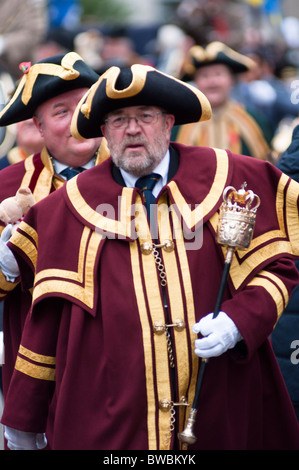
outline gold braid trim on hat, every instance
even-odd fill
[[[185,72],[190,73],[190,74],[195,72],[196,68],[191,62],[193,57],[199,62],[204,64],[208,64],[217,58],[217,56],[221,51],[229,58],[234,61],[242,64],[250,70],[256,67],[256,63],[250,58],[246,56],[235,51],[228,46],[218,41],[214,41],[208,45],[204,48],[198,45],[192,46],[189,51],[189,58],[185,66]]]
[[[202,115],[200,120],[202,121],[210,119],[211,115],[211,107],[209,102],[205,95],[195,87],[180,80],[172,76],[156,70],[154,67],[137,64],[131,65],[132,75],[132,82],[128,87],[122,90],[117,90],[115,87],[120,71],[118,67],[113,66],[101,75],[97,82],[94,84],[81,100],[74,114],[72,122],[72,133],[78,138],[82,138],[78,132],[75,123],[80,111],[89,120],[93,100],[98,88],[104,79],[107,79],[106,88],[106,93],[108,98],[113,99],[120,99],[129,98],[138,95],[142,90],[146,82],[147,72],[155,71],[164,76],[183,85],[188,88],[197,96],[202,108]]]
[[[60,65],[53,64],[49,63],[41,63],[33,65],[29,70],[29,72],[25,75],[26,79],[24,89],[22,95],[22,101],[26,106],[30,100],[32,96],[32,91],[36,80],[38,76],[42,74],[56,76],[64,80],[72,80],[78,77],[81,74],[73,68],[74,63],[78,60],[82,60],[78,54],[74,53],[68,53],[62,60]]]
[[[139,64],[135,64],[131,67],[132,73],[132,81],[130,85],[126,88],[122,90],[116,90],[115,85],[117,80],[121,69],[115,67],[111,71],[110,75],[107,80],[106,89],[107,96],[111,99],[117,99],[128,98],[136,95],[140,93],[144,86],[146,81],[147,72],[155,70],[149,66],[140,66]]]
[[[5,107],[0,114],[1,118],[5,113],[13,104],[22,92],[21,100],[26,107],[32,97],[32,91],[37,78],[40,74],[56,76],[64,80],[74,80],[81,74],[73,68],[75,62],[82,59],[76,52],[70,52],[63,57],[60,65],[49,63],[39,63],[35,64],[29,69],[28,73],[24,74],[13,97]]]
[[[113,99],[123,99],[138,95],[145,85],[147,73],[146,72],[156,70],[150,66],[140,66],[140,64],[135,64],[131,66],[132,74],[132,81],[130,85],[126,88],[122,90],[117,90],[115,85],[120,73],[120,68],[113,66],[103,73],[99,79],[91,88],[89,92],[85,103],[81,107],[81,111],[84,116],[89,119],[93,99],[96,92],[98,88],[104,79],[107,79],[106,86],[106,93],[108,98]]]

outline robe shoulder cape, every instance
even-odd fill
[[[54,179],[54,170],[46,149],[44,148],[42,152],[28,157],[24,160],[14,164],[2,170],[0,176],[0,201],[15,195],[18,189],[23,186],[29,187],[33,194],[35,201],[37,202],[51,193],[54,189],[62,186],[63,182],[60,178]],[[6,282],[0,270],[0,295],[3,299],[10,290],[14,289],[14,284]],[[4,224],[0,221],[0,230],[3,230]]]
[[[38,432],[46,431],[50,449],[174,449],[178,430],[183,430],[193,399],[200,360],[193,353],[194,335],[192,327],[200,318],[213,310],[223,269],[225,248],[215,244],[215,233],[224,187],[231,185],[238,189],[245,182],[261,199],[253,239],[249,249],[235,254],[221,307],[233,320],[244,338],[233,350],[210,360],[202,389],[195,432],[199,437],[192,449],[299,449],[298,423],[268,339],[299,278],[292,259],[299,255],[298,230],[298,204],[299,186],[270,164],[218,150],[173,144],[180,157],[179,170],[159,195],[157,221],[160,249],[160,261],[149,248],[152,239],[138,190],[120,186],[111,177],[111,160],[80,175],[31,209],[9,244],[20,264],[24,286],[34,281],[32,313],[27,319],[11,385],[1,422],[17,429]],[[159,265],[165,275],[168,309],[164,310]],[[176,408],[174,431],[169,427],[172,408]],[[170,332],[171,350],[169,345],[165,331]]]

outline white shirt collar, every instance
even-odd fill
[[[66,165],[60,162],[54,158],[52,158],[52,163],[54,168],[54,172],[59,175],[64,169],[69,167],[69,165]],[[83,165],[81,166],[85,169],[89,169],[93,167],[94,165],[94,160],[95,162],[94,156],[90,161]]]
[[[153,172],[158,173],[161,177],[155,186],[153,190],[153,194],[156,198],[157,197],[162,188],[167,184],[167,180],[168,172],[169,168],[170,156],[169,150],[167,150],[166,154],[162,160],[153,171]],[[127,172],[121,169],[120,170],[122,176],[127,187],[135,187],[135,184],[138,178]]]

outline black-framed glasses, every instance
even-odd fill
[[[162,114],[166,114],[162,111],[157,112],[155,111],[146,111],[138,113],[136,116],[120,115],[122,116],[111,116],[105,120],[105,124],[109,127],[113,129],[123,129],[129,125],[131,119],[134,119],[138,125],[148,125],[156,123],[159,115]]]

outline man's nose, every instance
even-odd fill
[[[131,132],[139,132],[141,127],[139,123],[137,118],[134,116],[128,116],[128,123],[126,127],[126,131]]]

